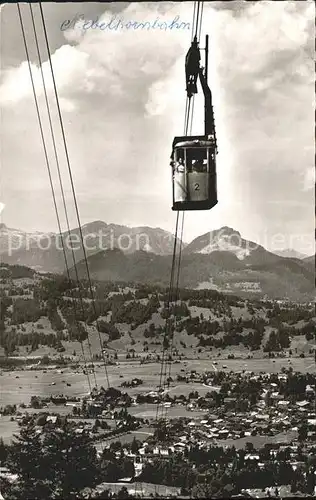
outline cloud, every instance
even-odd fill
[[[313,2],[231,2],[231,8],[224,2],[205,3],[202,35],[207,31],[210,35],[209,80],[212,88],[219,150],[218,159],[218,179],[219,205],[210,212],[186,214],[187,239],[221,225],[231,225],[250,238],[252,233],[286,225],[290,232],[296,223],[295,209],[284,209],[288,201],[301,204],[300,214],[304,233],[312,230],[314,222],[309,215],[313,197],[310,191],[305,191],[314,159],[312,149],[314,118],[311,105],[314,101],[314,6]],[[102,219],[111,222],[168,227],[172,230],[174,215],[170,210],[171,198],[169,158],[172,139],[183,132],[185,101],[184,57],[189,45],[191,31],[137,30],[83,30],[77,24],[74,29],[63,31],[65,43],[51,55],[64,117],[67,140],[82,216],[85,220]],[[27,65],[23,60],[17,68],[4,68],[0,92],[1,106],[6,125],[3,135],[4,151],[5,189],[14,197],[29,189],[37,201],[29,201],[29,211],[22,212],[18,206],[7,214],[18,219],[10,225],[27,226],[28,218],[39,219],[41,228],[53,223],[54,217],[48,201],[50,194],[39,138],[37,121]],[[157,18],[170,21],[177,15],[185,22],[192,21],[193,3],[168,3],[132,4],[116,15],[124,20],[153,21]],[[48,61],[43,66],[60,153],[63,151]],[[201,92],[196,99],[192,133],[201,133],[203,129],[203,102]],[[43,120],[45,111],[39,67],[32,64]],[[35,208],[42,198],[47,214],[41,216]],[[99,17],[99,22],[108,22],[112,14],[108,10]],[[48,25],[49,33],[60,29],[59,25]],[[277,217],[271,216],[277,202],[279,207]],[[66,178],[67,170],[63,156],[62,167]],[[47,119],[45,129],[48,138]]]

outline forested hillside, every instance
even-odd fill
[[[7,274],[3,270],[1,282],[1,303],[0,344],[5,356],[40,356],[40,352],[53,356],[63,353],[73,357],[80,356],[80,341],[90,348],[94,358],[100,356],[102,346],[107,354],[116,352],[130,356],[136,352],[160,354],[166,322],[174,317],[174,355],[187,356],[205,352],[215,355],[220,351],[228,350],[231,355],[260,353],[266,355],[291,350],[298,355],[304,356],[312,354],[316,318],[313,304],[299,304],[283,301],[251,300],[210,290],[181,290],[179,302],[167,308],[168,290],[161,287],[128,283],[94,282],[94,302],[92,302],[88,282],[82,281],[79,289],[75,283],[69,284],[65,278],[58,276],[40,276],[27,268],[7,267]]]

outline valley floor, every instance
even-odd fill
[[[80,371],[75,371],[68,367],[61,369],[47,367],[47,369],[3,371],[0,378],[1,390],[1,402],[2,406],[9,404],[29,404],[31,396],[47,396],[61,394],[78,397],[88,396],[89,390],[86,376]],[[243,370],[256,373],[262,372],[273,373],[280,373],[282,369],[287,369],[291,366],[295,372],[306,373],[316,373],[316,366],[312,357],[305,358],[223,359],[216,358],[215,364],[213,359],[186,360],[172,364],[171,377],[176,376],[192,370],[203,371],[221,370],[238,372]],[[123,381],[138,378],[143,379],[143,385],[125,390],[131,395],[146,391],[158,390],[161,364],[157,363],[140,364],[139,360],[120,361],[118,365],[107,366],[110,385],[118,388]],[[192,384],[173,382],[170,386],[172,395],[190,393],[193,389]],[[98,385],[106,387],[103,365],[95,365],[96,375]],[[200,393],[207,392],[211,389],[201,384],[194,384],[194,389]],[[68,382],[72,386],[66,386]]]

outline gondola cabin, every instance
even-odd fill
[[[208,210],[214,207],[217,203],[216,160],[216,143],[213,136],[194,136],[188,137],[175,137],[173,144],[173,149],[171,159],[172,174],[173,194],[173,203],[172,210],[176,211],[195,210]]]

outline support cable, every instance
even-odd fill
[[[62,247],[67,273],[70,288],[71,290],[71,281],[67,259],[64,242],[62,236],[61,226],[56,199],[49,161],[41,118],[35,87],[32,71],[31,67],[29,54],[23,22],[22,16],[19,4],[17,4],[19,18],[20,20],[22,34],[28,65],[33,93],[37,115],[44,152],[45,159],[50,183],[52,194],[53,202],[57,219],[58,229],[61,235],[61,239]],[[81,344],[84,363],[85,368],[87,377],[88,385],[91,393],[91,385],[85,356],[82,344]],[[73,302],[74,314],[76,318],[76,309],[75,302]]]
[[[101,335],[96,308],[94,294],[91,279],[84,242],[78,206],[74,183],[70,162],[66,139],[58,95],[54,71],[51,59],[51,53],[48,38],[43,10],[41,1],[39,5],[44,34],[48,57],[53,83],[61,131],[63,140],[68,170],[71,186],[74,202],[80,236],[83,251],[86,270],[88,279],[89,287],[94,315],[100,344],[100,348],[104,366],[106,380],[108,388],[110,388],[110,384],[108,374],[106,362],[104,354]]]
[[[86,314],[84,308],[83,300],[81,292],[81,288],[74,251],[71,240],[71,232],[70,227],[67,207],[61,174],[54,133],[50,109],[42,65],[42,59],[40,53],[38,40],[34,18],[32,4],[29,4],[29,6],[32,22],[38,58],[46,105],[48,116],[49,124],[52,140],[57,169],[63,204],[67,227],[67,232],[71,247],[73,266],[75,271],[79,294],[79,299],[82,316],[85,319]],[[90,340],[89,339],[89,335],[87,330],[87,340],[91,361],[95,385],[97,388],[97,383]],[[67,266],[67,274],[71,275]],[[76,301],[72,293],[72,300]],[[82,341],[80,341],[82,348],[83,349]],[[79,329],[77,333],[80,333]],[[85,321],[87,327],[87,322]]]
[[[179,211],[177,212],[176,223],[175,234],[173,254],[170,280],[169,289],[166,307],[167,312],[167,316],[165,324],[165,331],[163,340],[162,353],[161,366],[159,386],[158,395],[158,400],[156,414],[156,421],[159,417],[159,400],[161,396],[160,393],[162,387],[164,375],[164,370],[166,351],[168,350],[164,347],[168,341],[169,326],[169,317],[168,319],[170,308],[170,303],[172,299],[172,291],[173,283],[175,268],[176,255],[177,239],[178,228],[179,218]]]
[[[179,211],[177,211],[174,248],[173,255],[170,281],[168,298],[166,310],[167,310],[167,316],[165,326],[165,333],[163,341],[162,354],[160,378],[156,416],[157,421],[159,417],[159,412],[160,398],[162,399],[163,392],[165,391],[167,382],[168,382],[167,375],[168,366],[170,354],[170,337],[173,338],[172,331],[172,326],[173,328],[171,317],[170,302],[177,300],[174,294],[174,289],[175,269],[177,253],[178,234],[179,226]],[[184,134],[186,135],[189,121],[191,102],[190,98],[187,97],[186,101]],[[164,409],[162,405],[161,414],[162,419],[164,414]],[[182,237],[181,235],[180,246],[180,251],[181,253]],[[177,274],[179,274],[179,261],[178,264],[178,269]],[[183,218],[184,220],[184,212],[182,212]]]

